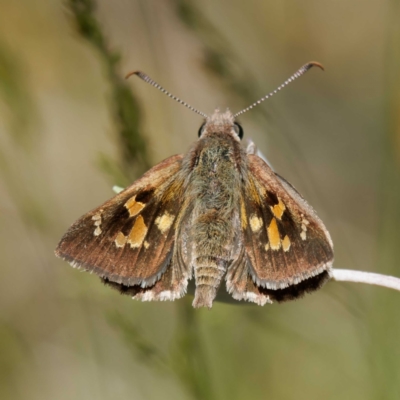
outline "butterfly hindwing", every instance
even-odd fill
[[[156,282],[149,286],[144,287],[139,284],[130,286],[113,282],[103,277],[103,283],[116,289],[122,294],[128,295],[137,300],[148,301],[158,300],[162,301],[167,300],[174,300],[183,296],[186,292],[188,278],[187,271],[183,264],[175,263],[171,261],[166,270]]]
[[[178,155],[171,157],[152,168],[131,186],[126,189],[101,206],[86,214],[73,224],[61,240],[56,250],[56,255],[68,261],[73,265],[95,273],[109,282],[128,287],[144,287],[153,286],[161,277],[170,265],[173,256],[176,225],[180,211],[183,197],[183,180],[180,175],[182,156]]]
[[[272,170],[262,159],[255,155],[249,154],[248,159],[249,176],[244,189],[241,208],[241,220],[243,235],[243,242],[246,250],[248,265],[248,272],[253,282],[259,287],[264,289],[263,293],[273,299],[284,300],[288,297],[297,297],[305,292],[317,289],[322,283],[328,279],[333,259],[332,242],[326,229],[311,207],[304,200],[291,185],[276,175]],[[309,281],[308,287],[305,283],[300,286],[302,281]],[[286,290],[291,285],[291,294]]]

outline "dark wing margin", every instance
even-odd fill
[[[171,282],[171,275],[177,275],[177,271],[172,271],[175,267],[172,260],[179,258],[174,253],[175,234],[183,200],[184,181],[180,173],[181,169],[182,155],[176,155],[165,160],[151,169],[132,185],[99,207],[86,214],[73,224],[62,238],[55,252],[57,256],[69,262],[72,266],[96,273],[109,285],[143,300],[158,300],[179,298],[178,292],[166,293],[176,289],[177,281]],[[183,292],[186,288],[181,286],[178,291]],[[143,298],[146,287],[149,293]],[[149,294],[154,286],[156,290]],[[181,265],[175,268],[185,268]]]
[[[247,300],[262,305],[273,300],[280,302],[300,297],[305,293],[314,291],[324,284],[330,277],[333,259],[333,245],[327,230],[314,211],[290,184],[275,174],[269,166],[257,155],[248,154],[248,177],[245,181],[242,196],[242,203],[240,208],[243,243],[246,255],[240,265],[229,270],[227,276],[227,286],[234,298]]]

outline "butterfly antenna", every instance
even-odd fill
[[[248,107],[235,114],[234,113],[234,118],[250,110],[264,101],[274,95],[290,83],[298,78],[310,69],[315,66],[320,68],[320,69],[324,70],[324,68],[321,63],[315,62],[310,62],[306,64],[305,64],[288,79],[276,89]]]
[[[125,78],[127,79],[133,75],[137,76],[144,81],[150,84],[165,94],[179,103],[190,109],[192,111],[204,117],[204,118],[208,118],[208,116],[204,113],[196,109],[187,103],[183,101],[166,90],[156,82],[153,80],[146,74],[140,71],[134,71],[129,73],[128,73]]]

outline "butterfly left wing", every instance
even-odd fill
[[[186,288],[188,272],[174,250],[174,241],[183,199],[184,181],[180,174],[181,168],[182,156],[178,155],[169,158],[151,169],[132,185],[101,206],[86,214],[73,224],[61,240],[56,250],[56,255],[64,259],[73,265],[98,274],[108,284],[144,300],[177,298]]]
[[[234,298],[252,301],[262,305],[273,300],[282,301],[293,299],[318,288],[329,279],[333,258],[332,243],[328,232],[314,211],[291,185],[274,173],[270,167],[260,158],[253,154],[248,154],[248,174],[241,198],[240,216],[244,250],[243,257],[230,267],[227,276],[227,286]]]

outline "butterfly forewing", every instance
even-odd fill
[[[154,285],[170,264],[173,253],[176,225],[182,202],[183,180],[179,177],[182,155],[171,157],[151,169],[131,186],[101,206],[85,215],[71,226],[60,242],[56,250],[56,254],[74,265],[96,273],[108,281],[128,286],[140,285],[144,287]]]
[[[291,186],[279,178],[264,161],[257,156],[249,154],[248,157],[249,175],[244,192],[246,197],[241,215],[243,233],[250,273],[254,282],[259,286],[272,290],[283,289],[328,271],[328,276],[333,260],[332,242],[324,226],[313,210]]]

